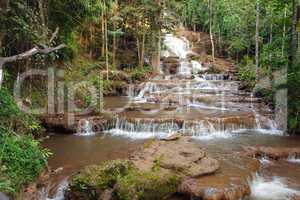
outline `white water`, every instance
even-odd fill
[[[159,124],[154,122],[155,121],[143,122],[137,119],[134,123],[126,121],[128,120],[118,118],[116,122],[115,128],[107,131],[106,132],[116,136],[121,136],[130,138],[134,139],[138,139],[159,138],[165,138],[170,136],[174,134],[180,130],[180,129],[176,123],[171,122],[167,122]]]
[[[162,52],[162,57],[166,57],[175,56],[179,57],[180,61],[180,66],[178,69],[177,74],[181,76],[185,76],[187,77],[193,74],[196,74],[203,70],[203,67],[201,63],[195,60],[190,61],[187,59],[188,55],[189,54],[193,53],[190,47],[189,41],[185,38],[183,37],[179,38],[171,34],[167,34],[164,39],[164,44],[167,50]]]
[[[59,185],[55,195],[52,198],[48,197],[47,196],[46,200],[64,200],[64,192],[67,187],[68,187],[68,183],[69,184],[67,179],[66,179],[62,181]]]
[[[288,162],[299,164],[300,164],[300,158],[295,155],[290,155],[288,159]]]
[[[164,45],[166,46],[167,50],[170,53],[166,53],[167,56],[165,57],[169,57],[169,55],[173,53],[181,59],[185,59],[190,51],[189,50],[189,45],[188,40],[175,37],[171,34],[167,34],[164,39]]]
[[[146,100],[145,96],[148,92],[149,94],[150,92],[150,94],[155,92],[158,91],[157,85],[155,83],[151,82],[147,82],[145,86],[139,93],[135,98],[134,96],[134,101],[141,102],[147,102],[147,98]]]
[[[300,191],[289,188],[284,179],[278,177],[274,177],[270,180],[265,179],[265,178],[257,174],[256,174],[250,184],[251,190],[251,200],[290,200],[295,196],[300,196]]]
[[[268,165],[272,164],[272,161],[269,160],[267,156],[264,156],[260,158],[259,161],[262,165]]]
[[[92,124],[87,120],[82,120],[84,121],[80,121],[78,124],[77,136],[91,136],[95,135],[95,132],[93,131]]]

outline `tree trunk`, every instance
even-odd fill
[[[299,19],[298,12],[300,11],[298,10],[300,5],[298,0],[293,0],[293,10],[292,27],[292,32],[291,45],[290,43],[291,49],[291,57],[290,62],[291,60],[291,66],[292,66],[296,65],[297,61],[297,53],[298,39],[297,26]]]
[[[256,38],[255,36],[256,44],[255,54],[256,66],[256,80],[260,79],[259,78],[259,34],[260,18],[260,4],[259,0],[257,0],[256,11]]]
[[[101,21],[101,27],[102,41],[101,46],[102,44],[101,49],[101,56],[104,57],[105,55],[105,26],[104,22],[105,24],[104,19],[104,8],[102,8]]]
[[[106,77],[108,81],[109,79],[109,63],[108,58],[109,60],[108,55],[108,27],[107,16],[107,12],[105,8],[105,61],[106,65],[107,77]]]
[[[285,20],[287,16],[287,5],[285,5],[284,14],[284,18],[283,31],[282,46],[282,57],[284,57],[285,44],[286,34],[286,25]]]
[[[92,46],[94,38],[93,33],[93,26],[94,25],[90,24],[90,28],[88,29],[90,29],[89,33],[90,31],[90,35],[89,50],[89,56],[92,60],[93,56],[93,50]]]
[[[214,63],[215,60],[215,49],[214,40],[212,26],[212,19],[213,21],[212,17],[213,15],[212,11],[213,13],[212,8],[212,0],[209,0],[208,2],[209,6],[208,4],[209,8],[209,27],[210,37],[211,43],[212,53],[212,57]]]
[[[145,51],[145,37],[146,33],[143,33],[142,39],[141,54],[140,63],[140,67],[143,68],[144,67],[144,63]]]
[[[3,82],[4,75],[3,72],[3,65],[5,64],[0,62],[0,90]]]
[[[138,35],[136,39],[137,47],[138,59],[139,67],[140,67],[141,53],[141,49],[140,51],[141,47],[140,49],[140,42],[139,37]]]
[[[112,63],[113,67],[116,67],[116,59],[117,43],[117,38],[116,34],[117,28],[117,23],[116,19],[117,20],[116,18],[118,17],[118,0],[115,0],[115,5],[114,16],[115,18],[113,22],[113,27],[114,31],[113,38],[113,43],[112,58]]]

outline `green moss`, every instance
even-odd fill
[[[124,160],[117,160],[108,162],[100,166],[93,166],[87,167],[74,177],[67,192],[67,199],[97,200],[103,191],[109,189],[113,189],[113,199],[118,200],[130,200],[134,199],[141,200],[150,200],[161,199],[175,192],[179,183],[179,179],[174,175],[163,175],[157,169],[150,172],[143,172],[134,167],[131,162]]]
[[[100,196],[101,192],[114,186],[120,177],[124,176],[129,173],[129,172],[133,167],[131,163],[128,161],[115,160],[117,161],[112,161],[105,163],[100,166],[91,166],[87,167],[81,171],[78,175],[74,177],[70,185],[70,189],[71,193],[78,193],[82,196],[82,194],[86,194],[86,199],[89,200],[97,199]]]
[[[142,172],[138,170],[135,170],[130,173],[119,180],[117,187],[115,191],[116,199],[121,200],[130,200],[134,199],[139,200],[151,200],[162,199],[176,192],[179,183],[179,179],[174,175],[166,175],[162,176],[161,174],[154,171],[152,172]]]

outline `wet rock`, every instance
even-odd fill
[[[296,148],[280,147],[243,147],[243,149],[245,153],[245,155],[253,157],[261,157],[266,156],[269,158],[276,160],[283,159],[287,159],[290,155],[299,156],[300,156],[300,148]]]
[[[179,134],[175,134],[169,137],[161,139],[161,140],[166,141],[172,141],[179,140],[182,136],[182,135],[178,133]]]
[[[165,73],[170,74],[175,74],[177,73],[177,69],[178,69],[180,65],[180,61],[178,57],[166,57],[168,58],[164,58],[163,63]]]
[[[183,194],[187,194],[194,198],[198,198],[202,200],[238,200],[242,199],[246,196],[248,196],[251,194],[250,187],[245,183],[241,183],[237,185],[232,185],[227,188],[219,188],[209,187],[209,185],[206,187],[199,186],[199,181],[201,181],[201,179],[188,179],[181,184],[178,189],[178,192]]]
[[[44,127],[49,131],[54,131],[60,133],[67,133],[72,134],[77,132],[79,127],[81,123],[82,122],[86,120],[90,122],[92,126],[93,131],[96,132],[101,131],[107,128],[111,128],[108,126],[112,125],[114,120],[113,117],[106,115],[97,114],[83,115],[79,115],[55,114],[53,115],[47,115],[41,116],[41,120],[43,124]],[[70,118],[69,119],[70,116],[74,116]],[[70,121],[71,123],[68,122]]]
[[[190,138],[183,137],[179,139],[174,141],[158,141],[153,143],[150,147],[139,152],[135,155],[131,159],[135,166],[140,169],[145,171],[149,171],[155,167],[159,167],[164,174],[166,172],[171,173],[175,173],[182,177],[196,177],[208,174],[213,173],[218,170],[219,164],[217,160],[208,157],[203,149],[199,148],[197,145],[190,141]]]
[[[10,198],[4,194],[5,193],[0,192],[0,200],[10,200]]]

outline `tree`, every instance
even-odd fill
[[[256,3],[256,31],[255,42],[256,46],[255,51],[256,69],[256,80],[259,80],[259,41],[260,37],[259,39],[260,19],[260,4],[259,0],[257,0]]]
[[[0,57],[0,88],[1,88],[3,80],[3,66],[8,63],[15,62],[21,60],[26,59],[33,56],[37,54],[48,54],[55,51],[59,50],[66,47],[66,45],[65,44],[61,44],[55,47],[48,47],[45,45],[36,46],[33,48],[29,50],[19,54],[7,57]],[[59,29],[57,28],[55,32],[53,34],[49,42],[49,44],[51,44],[55,38],[57,34]]]
[[[213,3],[212,1],[214,0],[208,0],[208,4],[209,16],[209,31],[211,44],[212,50],[212,57],[214,63],[215,60],[215,47],[214,43],[213,28]]]

